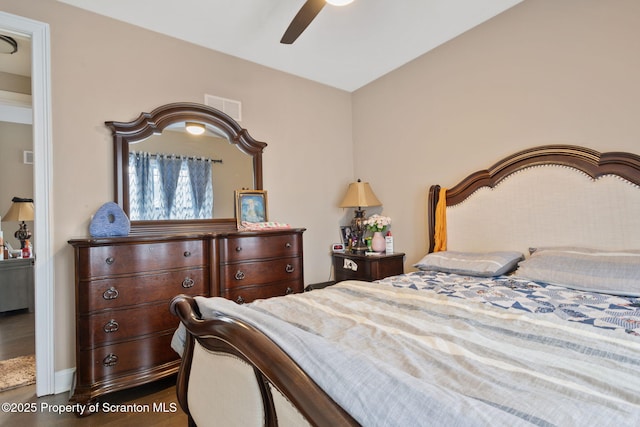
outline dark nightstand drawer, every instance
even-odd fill
[[[374,255],[354,254],[348,253],[333,253],[333,260],[334,273],[336,281],[349,280],[356,280],[371,281],[394,275],[403,274],[404,253],[399,253]]]

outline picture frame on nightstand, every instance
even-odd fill
[[[350,242],[350,237],[352,233],[352,229],[351,226],[340,226],[340,232],[342,243],[346,246],[344,247],[348,247]]]

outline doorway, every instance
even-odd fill
[[[34,266],[35,330],[36,376],[36,395],[41,396],[55,393],[54,354],[54,297],[53,288],[54,278],[50,200],[52,185],[52,171],[51,103],[50,62],[50,32],[48,24],[6,13],[0,11],[0,30],[8,31],[31,40],[31,77],[33,158],[38,167],[34,168],[34,198],[37,202],[34,220],[34,231],[38,236],[34,246],[35,259]]]
[[[33,170],[34,164],[24,157],[23,153],[32,153],[33,146],[31,114],[25,114],[22,120],[19,114],[10,114],[9,108],[20,108],[27,112],[31,112],[30,95],[18,93],[25,88],[30,91],[30,76],[24,76],[10,72],[22,72],[29,69],[30,61],[20,57],[10,57],[5,53],[0,53],[0,84],[3,106],[0,110],[0,170],[2,174],[0,181],[0,215],[2,215],[1,232],[6,249],[0,258],[0,391],[35,383],[35,331],[33,257],[28,256],[24,257],[21,250],[22,242],[13,235],[20,229],[21,236],[27,248],[37,235],[32,232],[34,228],[32,203],[27,202],[13,203],[13,197],[33,199],[34,195]],[[23,55],[30,52],[30,40],[20,38],[20,45],[25,47]],[[20,95],[26,102],[18,104],[13,94]],[[23,65],[16,69],[17,62],[27,62]],[[14,81],[23,80],[22,88]],[[24,227],[20,223],[25,220]]]

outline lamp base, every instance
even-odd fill
[[[30,239],[32,235],[30,231],[28,230],[27,225],[23,220],[21,224],[20,225],[20,229],[15,232],[14,237],[20,241],[21,243],[21,249],[25,248],[26,244],[26,240]]]
[[[367,251],[367,247],[364,241],[365,224],[364,226],[365,217],[364,219],[365,211],[358,207],[358,209],[354,211],[354,217],[352,221],[352,229],[353,237],[351,245],[351,252],[363,252]]]

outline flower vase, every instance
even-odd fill
[[[386,247],[385,239],[381,231],[376,231],[373,235],[371,242],[371,247],[374,252],[384,252]]]

